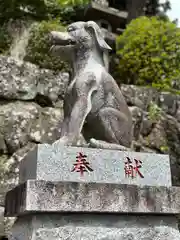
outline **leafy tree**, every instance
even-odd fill
[[[59,17],[68,11],[68,13],[74,12],[74,8],[81,7],[85,5],[90,1],[88,0],[0,0],[0,25],[1,25],[5,22],[7,22],[10,18],[15,19],[19,18],[23,18],[26,16],[34,18],[38,20],[46,20],[52,17]],[[68,17],[71,17],[71,13],[70,16]]]
[[[123,34],[117,38],[117,54],[119,58],[119,62],[117,70],[119,78],[123,79],[125,83],[141,85],[148,85],[163,89],[168,89],[172,88],[175,80],[180,79],[180,29],[173,23],[169,21],[164,21],[160,20],[156,17],[141,17],[132,21],[127,27]]]
[[[8,21],[11,19],[23,18],[26,16],[32,16],[33,18],[46,19],[47,17],[47,9],[44,0],[5,0],[0,0],[0,23],[1,25]]]
[[[54,17],[60,17],[62,21],[63,24],[68,24],[74,21],[79,20],[84,20],[84,12],[85,8],[88,4],[90,0],[47,0],[46,5],[48,9],[49,16]]]

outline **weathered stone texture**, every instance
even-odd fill
[[[83,147],[72,147],[62,146],[57,143],[51,144],[39,144],[27,154],[20,164],[19,177],[19,182],[22,183],[31,179],[51,181],[61,181],[84,182],[109,183],[129,184],[153,186],[172,186],[169,156],[164,154],[144,153],[129,151],[120,151],[104,149],[99,149]],[[80,152],[86,155],[86,159],[92,171],[88,171],[84,173],[84,177],[82,177],[80,173],[76,171],[72,172],[76,158]],[[124,168],[124,164],[127,160],[127,158],[131,159],[133,166],[137,165],[133,159],[141,160],[141,167],[139,173],[136,173],[136,178],[125,176]],[[157,162],[159,163],[157,168]]]
[[[59,213],[64,212],[86,212],[90,213],[94,212],[105,213],[126,213],[130,214],[134,213],[139,214],[143,214],[148,213],[152,215],[155,214],[168,214],[175,215],[179,214],[180,208],[180,191],[178,187],[159,187],[141,186],[121,184],[90,183],[66,182],[59,182],[36,180],[28,180],[27,182],[18,186],[7,193],[6,202],[5,215],[11,217],[22,215],[35,212],[41,213],[46,212],[52,213],[53,212]]]
[[[11,237],[10,240],[16,240],[14,239],[23,240],[50,240],[48,239],[54,240],[65,239],[74,240],[72,239],[81,240],[79,239],[88,240],[132,240],[179,240],[179,232],[176,226],[176,219],[172,216],[162,216],[164,217],[158,216],[138,216],[140,217],[128,215],[119,216],[114,214],[112,215],[107,213],[102,215],[103,214],[61,214],[44,214],[33,216],[24,216],[23,218],[19,218],[15,225],[13,227],[12,232],[14,237]]]
[[[13,99],[20,100],[33,100],[40,95],[45,99],[51,104],[57,101],[60,96],[61,100],[63,96],[68,83],[69,78],[67,73],[61,73],[57,74],[52,71],[44,69],[39,69],[37,66],[30,63],[17,61],[12,58],[8,58],[4,56],[0,56],[0,97],[4,99],[13,100]]]

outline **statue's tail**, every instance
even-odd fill
[[[91,138],[89,143],[89,147],[95,148],[106,149],[119,150],[124,151],[128,151],[131,149],[126,147],[125,147],[121,145],[110,143],[104,141],[93,139],[95,138]]]

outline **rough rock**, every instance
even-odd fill
[[[29,102],[13,101],[15,102],[5,103],[0,106],[0,132],[1,140],[3,144],[0,146],[1,152],[5,154],[5,153],[12,154],[19,149],[26,145],[29,141],[36,142],[41,142],[50,141],[52,138],[56,140],[59,136],[59,125],[62,121],[63,117],[62,113],[62,109],[50,108],[49,107],[43,108],[37,104],[33,102]]]
[[[152,120],[154,119],[151,119],[148,113],[149,112],[144,112],[143,114],[143,118],[141,130],[141,133],[143,137],[148,136],[156,123],[156,122]]]
[[[163,123],[162,121],[158,121],[152,128],[151,131],[148,135],[141,139],[141,141],[146,147],[150,147],[150,148],[154,149],[163,153],[166,147],[167,148],[168,148],[167,144],[166,133],[164,128]],[[158,135],[158,139],[157,137]]]
[[[37,66],[27,62],[22,62],[9,57],[1,56],[0,59],[0,98],[5,99],[12,100],[16,99],[17,100],[34,100],[35,98],[39,99],[41,95],[41,103],[47,105],[47,103],[52,104],[58,100],[58,98],[63,96],[68,83],[69,77],[68,73],[55,73],[52,71],[44,69],[39,69]]]
[[[157,102],[159,97],[158,95],[159,95],[158,91],[155,89],[144,87],[139,87],[128,85],[122,85],[121,88],[121,90],[125,98],[128,105],[132,106],[136,106],[145,111],[147,110],[150,103],[151,102]]]
[[[29,137],[29,136],[33,122],[38,118],[39,112],[41,107],[36,104],[37,103],[22,102],[16,101],[18,102],[3,103],[0,107],[0,132],[5,143],[6,147],[6,149],[1,149],[3,153],[7,153],[11,154],[28,143]]]
[[[142,126],[143,120],[142,122],[143,117],[143,113],[142,109],[139,108],[135,106],[131,106],[133,107],[130,107],[131,115],[132,113],[133,127],[133,136],[135,140],[138,140],[139,138],[140,133]]]
[[[177,111],[178,105],[177,101],[179,97],[177,95],[166,93],[168,92],[162,92],[159,97],[159,104],[158,104],[164,112],[171,115],[175,115]]]
[[[37,119],[33,122],[32,127],[30,133],[30,137],[31,141],[33,141],[39,143],[47,142],[50,143],[54,141],[60,137],[60,127],[63,120],[63,113],[62,109],[47,107],[45,108],[41,108],[41,111],[39,111],[39,115]]]
[[[69,80],[69,74],[67,73],[62,73],[56,74],[52,71],[45,69],[41,69],[38,77],[37,92],[37,97],[44,97],[44,99],[46,99],[50,101],[54,104],[60,99],[63,99],[64,94],[66,90]]]

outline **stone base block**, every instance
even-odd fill
[[[172,216],[132,216],[122,215],[100,214],[40,214],[42,215],[35,214],[37,215],[29,216],[19,217],[15,223],[12,229],[11,236],[9,236],[9,240],[58,240],[62,239],[75,240],[142,240],[180,240],[180,234],[177,228],[176,218]]]
[[[38,144],[33,150],[28,153],[20,165],[20,174],[19,178],[21,183],[31,179],[51,181],[63,181],[86,182],[109,183],[130,184],[156,186],[172,186],[171,177],[170,163],[168,155],[162,155],[158,154],[123,151],[100,149],[91,148],[73,147],[62,146],[56,143],[52,145],[46,144]],[[90,164],[81,164],[81,166],[87,172],[83,172],[83,176],[79,171],[77,162],[83,159]],[[131,173],[125,175],[125,169],[132,169]],[[77,168],[75,170],[75,164],[77,164]]]
[[[130,213],[166,214],[172,214],[177,215],[180,211],[180,187],[156,187],[119,184],[89,183],[65,182],[53,182],[33,180],[30,180],[8,192],[6,196],[5,207],[5,215],[10,217],[39,212],[43,213],[48,212],[50,213],[55,212],[86,212],[93,213],[91,212],[107,213],[105,212],[114,213]]]

